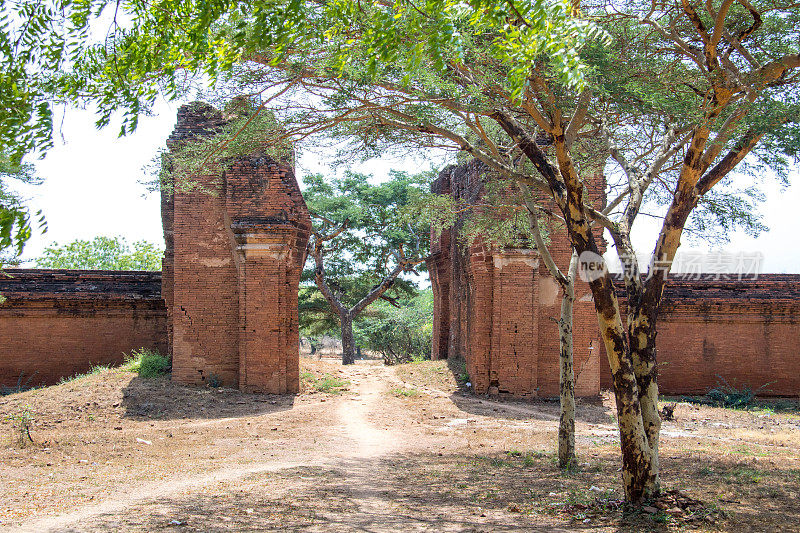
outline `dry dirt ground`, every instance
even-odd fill
[[[557,403],[498,401],[468,395],[459,389],[455,374],[443,361],[387,367],[368,361],[344,368],[333,361],[303,361],[303,393],[293,396],[248,395],[232,390],[178,386],[163,378],[144,380],[126,372],[110,371],[51,387],[0,398],[0,530],[5,531],[387,531],[800,531],[800,417],[794,412],[742,411],[678,404],[675,422],[665,422],[661,450],[664,485],[705,501],[705,511],[677,518],[665,513],[622,512],[616,427],[609,399],[579,402],[577,433],[580,466],[561,473],[553,462]],[[12,437],[23,418],[30,417],[32,442],[22,448]]]

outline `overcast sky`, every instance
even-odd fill
[[[37,173],[46,180],[43,185],[24,188],[23,192],[34,209],[42,209],[50,227],[45,235],[36,234],[27,245],[24,257],[29,259],[38,256],[46,246],[54,242],[65,243],[75,239],[90,239],[97,235],[123,235],[130,242],[142,239],[163,244],[158,193],[149,193],[141,182],[153,179],[143,170],[163,146],[175,123],[177,104],[163,103],[156,108],[157,116],[142,118],[138,130],[131,136],[118,139],[112,126],[99,131],[94,126],[94,116],[90,111],[71,110],[66,113],[56,145],[44,160],[36,161]],[[800,249],[795,245],[800,197],[800,175],[795,167],[790,174],[794,185],[783,191],[770,180],[765,190],[766,200],[761,208],[770,231],[755,239],[743,234],[734,234],[730,242],[722,248],[729,253],[762,253],[764,258],[761,271],[765,272],[800,273]],[[433,163],[442,164],[444,159],[440,156],[427,160],[419,159],[413,162],[393,160],[386,161],[374,160],[357,166],[359,171],[372,173],[379,179],[387,174],[390,168],[426,170]],[[656,221],[642,220],[634,233],[634,244],[639,252],[651,252],[658,226]],[[299,161],[298,176],[326,170],[325,162],[318,154],[304,153]],[[692,245],[694,250],[709,250],[705,245]],[[682,252],[690,251],[690,246],[683,246]]]

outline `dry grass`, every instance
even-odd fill
[[[364,362],[345,369],[335,362],[301,360],[302,371],[318,381],[328,376],[351,383],[345,395],[320,392],[311,384],[298,396],[247,395],[234,390],[184,387],[163,379],[143,380],[124,372],[99,373],[56,386],[0,398],[0,435],[12,435],[14,413],[29,412],[34,444],[21,449],[10,442],[0,448],[0,529],[77,511],[84,513],[79,529],[98,531],[155,531],[175,527],[182,531],[257,531],[262,530],[389,531],[426,529],[440,531],[666,531],[693,529],[713,531],[797,531],[800,520],[800,418],[794,412],[744,411],[678,403],[675,422],[665,422],[662,446],[663,483],[703,500],[711,517],[685,521],[664,514],[624,513],[616,504],[621,499],[618,449],[611,400],[578,404],[578,468],[564,472],[557,469],[553,454],[558,406],[551,401],[501,402],[468,395],[459,389],[458,369],[436,362],[401,365],[392,370]],[[386,453],[360,455],[357,438],[383,438],[391,447]],[[352,434],[354,423],[367,431]],[[46,529],[36,521],[33,530]]]

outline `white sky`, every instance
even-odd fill
[[[45,235],[35,234],[29,242],[23,257],[29,259],[38,256],[46,246],[54,242],[65,243],[75,239],[90,239],[97,235],[122,235],[130,242],[142,239],[163,244],[158,193],[149,193],[140,182],[152,179],[143,169],[163,146],[174,125],[178,104],[163,103],[157,106],[155,117],[142,117],[137,131],[133,135],[118,139],[113,125],[99,131],[94,127],[94,116],[90,111],[68,110],[61,128],[64,142],[59,138],[56,147],[49,152],[44,160],[35,162],[39,175],[46,180],[43,185],[21,189],[33,209],[42,209],[48,221],[48,231]],[[800,198],[800,174],[796,168],[790,173],[794,185],[783,191],[771,182],[766,188],[766,200],[761,208],[770,231],[755,239],[743,234],[734,234],[729,244],[722,248],[727,252],[761,252],[764,257],[762,272],[800,273],[800,247],[796,246],[796,228]],[[379,180],[391,168],[407,170],[427,170],[433,162],[442,162],[440,155],[430,160],[373,160],[357,166],[357,170],[374,174]],[[653,221],[641,220],[633,235],[634,244],[640,252],[647,253],[651,251],[659,224]],[[298,176],[327,170],[325,162],[319,155],[304,153],[299,161]],[[695,250],[708,249],[700,245]]]

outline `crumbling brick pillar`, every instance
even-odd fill
[[[538,306],[537,281],[539,261],[538,251],[527,249],[506,249],[495,251],[492,256],[494,272],[493,280],[492,343],[491,353],[499,356],[492,359],[490,374],[490,383],[497,388],[498,393],[522,395],[534,394],[538,386]]]
[[[299,391],[298,287],[311,225],[310,218],[289,161],[278,162],[260,152],[228,163],[223,175],[193,176],[191,186],[174,183],[174,198],[162,201],[166,241],[164,293],[169,300],[169,319],[172,332],[173,379],[186,383],[219,383],[255,392],[290,393]],[[177,127],[167,144],[174,153],[184,144],[218,132],[229,118],[210,106],[196,103],[180,108]]]
[[[475,393],[506,394],[516,396],[557,396],[559,389],[559,341],[558,320],[560,316],[561,288],[546,269],[539,266],[538,251],[531,249],[500,249],[477,240],[470,246],[465,246],[462,231],[465,215],[460,215],[452,230],[432,239],[433,256],[429,264],[434,301],[433,357],[463,357]],[[577,282],[573,329],[577,395],[596,395],[599,391],[599,366],[597,362],[599,339],[596,317],[587,283]],[[480,209],[483,193],[483,177],[490,171],[479,162],[473,161],[444,169],[432,185],[432,192],[447,195]],[[566,270],[571,254],[571,248],[565,234],[551,230],[551,251],[558,265]],[[597,195],[603,192],[602,174],[592,184]]]

